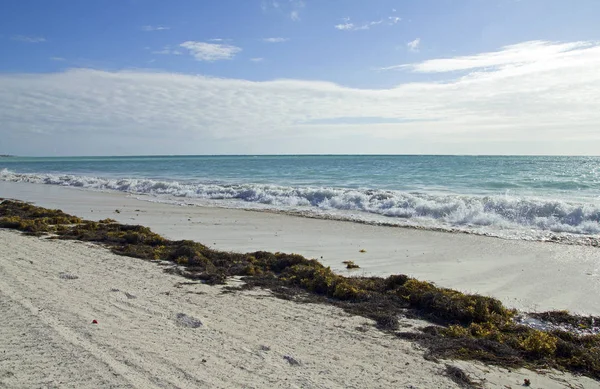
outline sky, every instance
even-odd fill
[[[163,0],[1,0],[0,13],[0,154],[39,156],[221,154],[449,154],[600,155],[600,0],[581,0]]]

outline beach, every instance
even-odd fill
[[[283,0],[237,1],[69,1],[55,3],[0,2],[0,48],[9,55],[0,64],[0,389],[195,388],[517,389],[600,389],[600,109],[600,46],[598,20],[600,1],[337,1]]]
[[[221,286],[210,286],[163,272],[165,266],[109,253],[107,249],[88,243],[23,236],[17,232],[0,229],[0,273],[2,357],[0,361],[0,387],[15,388],[41,387],[226,388],[455,388],[462,387],[444,374],[448,366],[458,367],[483,388],[519,387],[528,378],[536,388],[599,388],[597,381],[554,371],[538,373],[523,369],[511,370],[465,361],[424,360],[425,350],[417,344],[378,330],[371,319],[351,315],[336,307],[280,300],[264,289],[230,293]],[[192,239],[221,250],[244,252],[260,250],[291,252],[315,258],[344,275],[385,275],[402,273],[443,286],[499,298],[505,305],[527,311],[567,309],[573,312],[598,315],[600,307],[590,296],[597,294],[598,280],[597,248],[541,242],[514,241],[488,237],[305,218],[274,213],[165,204],[139,200],[120,193],[105,193],[43,185],[0,182],[1,197],[30,201],[47,208],[57,208],[85,219],[98,220],[110,217],[122,223],[146,225],[169,239]],[[414,331],[431,323],[414,319],[400,318],[401,330]],[[343,260],[354,260],[361,268],[352,272],[344,268]],[[240,284],[233,279],[228,286]]]
[[[464,361],[429,361],[423,358],[424,350],[415,344],[375,329],[371,320],[347,314],[338,308],[313,304],[301,304],[275,298],[268,292],[259,290],[239,293],[223,293],[223,287],[204,285],[164,273],[161,266],[141,260],[114,255],[104,248],[91,244],[23,236],[17,232],[0,230],[0,349],[0,388],[400,388],[461,388],[444,374],[447,365],[459,367],[485,388],[517,388],[528,378],[535,388],[594,388],[600,385],[591,379],[553,371],[541,374],[526,370],[510,370]],[[427,323],[401,318],[400,325],[404,331],[413,331]]]
[[[0,182],[0,192],[3,197],[30,201],[42,207],[56,208],[89,220],[112,218],[122,223],[143,225],[170,239],[191,239],[220,250],[243,252],[260,251],[295,253],[318,260],[340,274],[385,276],[392,274],[403,274],[469,293],[477,293],[498,298],[506,305],[525,311],[567,310],[578,314],[600,315],[600,301],[588,297],[600,294],[600,253],[597,247],[517,240],[511,240],[467,234],[368,225],[349,222],[305,218],[273,213],[220,208],[175,205],[139,200],[121,193],[106,193],[82,190],[76,188],[20,183]],[[361,267],[357,270],[348,271],[342,261],[353,260]],[[149,201],[154,198],[139,196]]]
[[[222,289],[188,282],[180,277],[164,274],[161,267],[142,261],[119,257],[102,248],[76,242],[46,241],[0,230],[2,250],[0,293],[1,299],[0,331],[2,352],[0,362],[0,387],[13,388],[49,387],[64,388],[175,388],[362,387],[424,387],[456,388],[449,380],[439,376],[445,366],[426,361],[410,343],[396,340],[372,328],[362,332],[355,330],[366,323],[365,318],[351,317],[339,310],[317,305],[301,305],[271,297],[265,293],[222,294]]]

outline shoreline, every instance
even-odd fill
[[[548,241],[566,244],[600,246],[600,231],[595,213],[595,196],[548,196],[531,193],[515,194],[491,192],[429,192],[347,187],[294,186],[289,183],[282,186],[263,183],[191,182],[167,178],[96,177],[92,176],[48,173],[16,173],[4,168],[0,173],[6,172],[5,182],[50,185],[107,193],[119,193],[151,202],[278,213],[303,217],[354,222],[373,225],[497,237],[502,239],[534,241]]]
[[[505,305],[524,311],[568,310],[574,313],[589,315],[600,315],[600,303],[588,297],[600,294],[600,272],[599,251],[596,247],[553,244],[546,242],[516,241],[473,235],[367,225],[329,220],[304,218],[279,214],[222,208],[190,207],[143,201],[118,193],[93,192],[39,184],[0,182],[0,197],[10,197],[32,202],[43,207],[61,209],[68,213],[90,220],[112,218],[122,223],[143,225],[170,239],[189,239],[201,242],[212,248],[237,252],[261,251],[297,253],[308,258],[316,258],[339,274],[385,276],[392,274],[404,274],[466,292],[492,296],[501,300]],[[354,260],[362,269],[349,272],[341,262]]]
[[[313,213],[309,211],[294,211],[270,209],[237,208],[221,206],[211,206],[212,208],[231,209],[237,209],[252,212],[265,212],[303,218],[323,220],[369,225],[378,227],[395,228],[443,233],[472,235],[509,241],[521,241],[570,245],[596,247],[600,247],[600,236],[580,236],[572,234],[568,236],[562,235],[551,235],[547,238],[535,238],[529,239],[499,236],[488,232],[483,232],[463,230],[456,228],[432,227],[417,225],[399,224],[384,222],[345,218],[341,216],[331,215],[321,215]],[[205,207],[204,205],[194,204],[181,204],[187,206],[194,206]],[[136,198],[141,201],[153,201]],[[129,195],[135,198],[136,195]]]

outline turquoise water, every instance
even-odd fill
[[[126,192],[149,200],[232,207],[257,208],[306,214],[315,217],[332,217],[359,221],[458,230],[521,239],[543,239],[550,235],[597,236],[600,232],[600,157],[507,157],[485,156],[196,156],[156,157],[0,158],[0,180],[80,187],[91,190],[106,190]]]

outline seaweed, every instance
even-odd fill
[[[343,262],[346,266],[347,269],[357,269],[361,267],[358,265],[353,261],[348,260]]]
[[[210,284],[224,284],[228,277],[240,276],[245,284],[239,289],[264,288],[270,290],[277,297],[302,302],[329,304],[342,308],[348,313],[372,319],[380,329],[421,344],[428,349],[426,357],[431,359],[448,358],[475,360],[506,367],[555,368],[600,379],[600,335],[585,335],[563,330],[542,331],[519,324],[514,320],[517,312],[506,308],[499,300],[485,296],[466,294],[455,290],[444,288],[400,274],[387,277],[348,277],[337,274],[316,260],[295,254],[273,253],[261,251],[243,254],[215,250],[196,242],[188,240],[174,241],[163,238],[146,227],[120,224],[109,218],[98,222],[83,220],[56,210],[49,210],[18,201],[5,200],[0,203],[0,227],[14,229],[30,234],[50,234],[51,238],[94,242],[105,246],[116,254],[152,261],[168,261],[174,263],[166,271]],[[564,311],[529,314],[556,324],[568,324],[575,328],[593,327],[599,318],[583,318]],[[396,332],[400,315],[410,315],[436,323],[417,332]],[[471,385],[460,371],[452,368],[446,372],[466,385]],[[229,293],[236,288],[227,288]]]
[[[455,366],[447,365],[446,366],[445,374],[453,381],[458,384],[461,388],[468,389],[477,389],[478,387],[474,381],[470,377],[470,376],[461,369]]]

